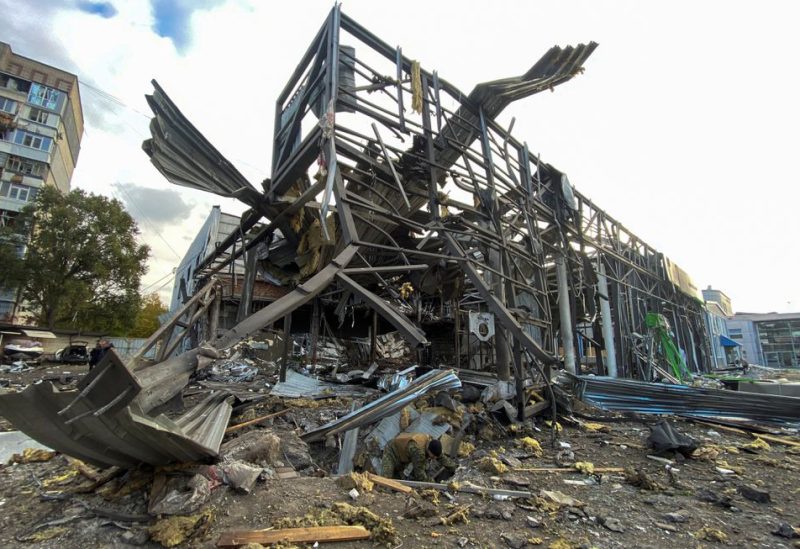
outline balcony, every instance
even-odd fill
[[[0,152],[18,156],[50,164],[50,153],[48,152],[17,144],[4,140],[0,140]]]

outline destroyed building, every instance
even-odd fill
[[[118,358],[91,372],[81,383],[78,394],[64,394],[41,385],[3,398],[18,401],[7,417],[38,438],[52,442],[58,435],[74,455],[117,464],[180,458],[186,449],[161,441],[161,456],[143,456],[134,445],[119,453],[109,441],[132,429],[150,442],[177,437],[191,442],[190,456],[213,455],[222,435],[219,422],[230,414],[230,399],[217,393],[173,422],[157,412],[177,398],[194,372],[243,339],[269,328],[286,334],[279,376],[283,383],[294,348],[291,335],[301,333],[311,365],[317,362],[321,338],[366,340],[367,351],[359,354],[363,365],[374,363],[380,335],[395,331],[411,349],[410,361],[427,368],[452,368],[463,377],[478,372],[515,383],[519,418],[528,404],[522,388],[533,381],[545,385],[551,402],[556,402],[550,386],[554,366],[576,375],[585,370],[616,377],[681,381],[710,367],[701,298],[687,274],[576,190],[564,172],[542,160],[495,120],[508,104],[556,87],[579,75],[597,43],[552,48],[522,75],[480,84],[467,94],[381,40],[335,7],[277,98],[271,177],[256,188],[197,131],[157,83],[147,100],[154,113],[144,150],[156,168],[171,182],[239,200],[251,207],[221,242],[212,242],[203,230],[192,248],[200,250],[182,265],[177,298],[184,303],[125,365]],[[41,399],[54,401],[34,418],[21,411]],[[263,291],[256,311],[253,291],[258,283]],[[86,433],[75,448],[74,429]],[[220,313],[235,302],[236,315]],[[155,361],[142,358],[155,349]]]
[[[250,207],[239,219],[214,208],[177,270],[171,316],[126,362],[112,349],[92,371],[71,380],[44,378],[0,393],[1,418],[47,447],[14,456],[5,478],[37,485],[8,497],[11,521],[31,499],[48,506],[45,519],[22,531],[13,524],[14,539],[124,540],[205,547],[217,528],[216,546],[369,540],[371,544],[420,546],[429,536],[435,545],[576,547],[596,543],[685,547],[696,540],[723,541],[735,533],[755,545],[775,537],[800,537],[785,515],[796,493],[781,477],[800,466],[792,457],[800,418],[800,399],[782,394],[788,384],[739,382],[738,392],[722,388],[726,380],[703,374],[715,367],[699,292],[685,272],[577,191],[563,172],[541,159],[497,121],[509,103],[554,88],[579,75],[597,44],[551,49],[523,75],[478,85],[467,95],[360,26],[335,6],[276,101],[272,177],[254,187],[199,133],[157,83],[148,101],[155,115],[144,149],[160,172],[174,183],[238,199]],[[386,478],[384,458],[400,435],[430,437],[456,466],[426,462],[432,482],[409,480],[407,471]],[[77,519],[98,523],[93,533],[61,526]],[[30,472],[37,464],[54,477],[41,481]],[[79,500],[86,493],[102,505]]]
[[[143,145],[156,167],[172,182],[239,199],[250,207],[237,227],[193,268],[193,287],[200,288],[214,276],[225,276],[239,298],[237,322],[244,322],[252,311],[253,285],[263,282],[290,294],[249,318],[246,327],[289,324],[293,332],[310,332],[314,346],[322,323],[341,335],[367,336],[375,323],[378,333],[397,329],[419,354],[420,363],[497,371],[501,377],[560,362],[572,373],[587,365],[598,373],[651,380],[646,345],[648,312],[667,321],[687,372],[704,372],[711,367],[700,294],[685,272],[574,188],[564,172],[532,154],[527,144],[496,123],[497,116],[512,102],[560,85],[580,74],[596,43],[552,49],[522,76],[479,84],[469,95],[385,43],[345,15],[334,14],[321,29],[277,100],[271,177],[257,190],[193,127],[158,85],[149,101],[153,109],[152,138]],[[194,343],[217,335],[198,331]],[[233,268],[238,259],[245,273]]]

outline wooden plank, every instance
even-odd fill
[[[528,419],[538,414],[550,406],[550,402],[547,400],[543,400],[530,405],[526,406],[524,410],[524,419]]]
[[[285,409],[271,414],[266,415],[241,423],[228,427],[225,431],[226,434],[257,423],[280,416],[288,412],[290,408]]]
[[[300,475],[291,467],[279,467],[274,469],[277,477],[281,479],[299,478]]]
[[[367,473],[369,480],[370,480],[377,485],[391,489],[406,494],[413,492],[412,488],[401,483],[395,480],[384,477],[371,473]]]
[[[323,527],[296,528],[234,531],[223,532],[217,543],[217,547],[238,547],[250,543],[271,544],[283,541],[293,543],[336,542],[366,540],[370,538],[370,532],[362,526],[329,526]]]

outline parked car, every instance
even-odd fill
[[[82,341],[74,341],[69,345],[55,353],[54,358],[56,362],[71,364],[87,364],[90,358],[88,348],[87,349],[88,342]]]

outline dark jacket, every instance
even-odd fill
[[[109,343],[108,347],[96,347],[90,351],[90,356],[89,365],[90,369],[100,363],[109,349],[114,348],[113,343]]]

